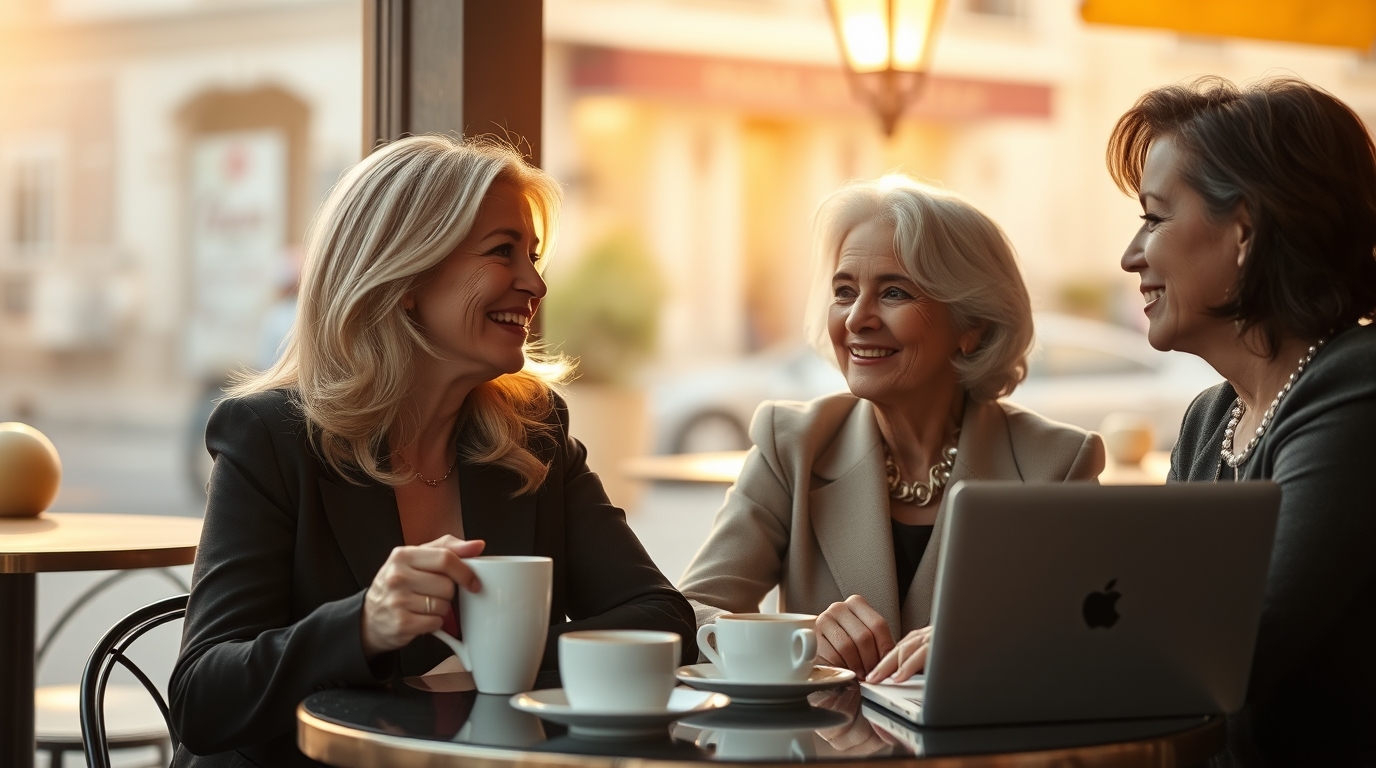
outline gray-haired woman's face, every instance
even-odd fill
[[[924,295],[919,287],[909,278],[895,251],[895,227],[876,220],[857,225],[843,239],[832,281],[832,302],[829,309],[828,331],[839,366],[853,394],[881,405],[911,404],[914,395],[960,385],[952,361],[962,349],[973,350],[978,340],[978,332],[956,333],[948,307]]]

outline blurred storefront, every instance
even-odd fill
[[[361,120],[360,8],[356,0],[213,3],[142,0],[24,0],[0,9],[0,394],[0,418],[169,426],[181,424],[204,381],[219,381],[233,367],[258,363],[263,322],[294,279],[299,243],[312,210],[340,172],[357,160]]]
[[[845,181],[900,170],[961,192],[1001,223],[1019,251],[1037,305],[1129,324],[1140,319],[1134,287],[1117,269],[1118,256],[1136,226],[1136,204],[1115,190],[1103,169],[1104,141],[1115,118],[1148,87],[1207,73],[1241,80],[1290,71],[1332,90],[1364,114],[1376,115],[1376,65],[1341,49],[1086,27],[1077,0],[950,0],[925,93],[886,141],[872,116],[852,99],[821,0],[545,0],[544,165],[566,184],[568,206],[550,285],[571,281],[589,255],[622,248],[618,257],[639,261],[647,304],[630,320],[652,330],[642,365],[617,372],[629,384],[800,342],[812,212],[823,197]],[[272,315],[290,295],[302,235],[315,207],[342,170],[357,161],[361,132],[361,9],[357,0],[15,0],[0,9],[0,417],[174,424],[185,418],[199,389],[236,365],[261,365]]]

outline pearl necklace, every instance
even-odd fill
[[[1279,406],[1305,369],[1312,361],[1325,342],[1321,339],[1308,348],[1306,355],[1299,360],[1297,371],[1291,374],[1286,382],[1263,415],[1254,435],[1240,452],[1234,452],[1233,448],[1236,428],[1247,408],[1239,396],[1235,401],[1231,413],[1231,418],[1225,430],[1221,450],[1222,461],[1235,470],[1248,459],[1273,420]]]
[[[885,445],[885,464],[887,484],[890,497],[900,502],[924,506],[930,503],[933,498],[948,482],[958,453],[957,445],[959,434],[958,429],[951,445],[944,449],[942,460],[930,468],[927,482],[913,481],[909,483],[902,481],[900,472]]]

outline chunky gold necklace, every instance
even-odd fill
[[[885,463],[887,484],[890,497],[900,502],[926,506],[948,482],[958,453],[959,430],[957,430],[950,444],[942,451],[942,460],[930,468],[927,481],[904,482],[901,478],[900,472],[885,445]]]

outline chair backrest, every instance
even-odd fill
[[[123,570],[116,571],[93,584],[76,598],[52,623],[40,642],[36,656],[36,667],[40,667],[60,632],[85,605],[119,582],[136,575],[150,573],[166,580],[183,593],[189,592],[190,586],[170,568]]]
[[[88,768],[111,768],[104,718],[104,694],[109,676],[116,663],[123,666],[135,676],[157,703],[168,726],[168,731],[174,754],[179,742],[171,724],[167,705],[156,686],[138,666],[124,654],[136,639],[157,626],[184,617],[189,595],[183,594],[160,600],[137,610],[125,617],[107,632],[96,645],[84,671],[81,684],[80,719],[84,751]]]

